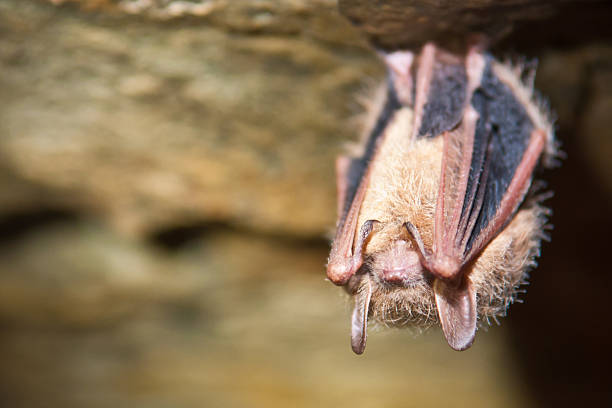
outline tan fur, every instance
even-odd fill
[[[416,246],[402,225],[408,220],[420,231],[425,246],[430,250],[433,240],[434,219],[441,169],[443,138],[410,140],[413,112],[404,107],[393,119],[387,130],[384,143],[377,154],[382,160],[374,160],[368,189],[359,215],[358,227],[371,218],[380,221],[364,248],[366,263],[379,252],[386,250],[398,239],[406,240],[416,251]],[[472,282],[478,298],[478,312],[481,320],[505,314],[506,307],[513,301],[517,288],[525,279],[527,269],[534,264],[534,259],[538,254],[542,226],[544,222],[544,211],[536,202],[518,212],[510,223],[481,253],[465,273]],[[385,284],[374,271],[365,277],[373,286],[370,313],[372,319],[388,326],[402,326],[407,324],[428,325],[438,322],[435,300],[430,281],[425,278],[406,288]]]
[[[353,254],[358,252],[359,264],[349,257],[354,274],[344,288],[355,296],[356,310],[368,314],[368,320],[387,326],[399,327],[408,325],[426,327],[440,322],[433,287],[434,279],[432,274],[424,270],[417,244],[403,225],[408,221],[419,231],[426,252],[432,252],[435,219],[441,178],[444,136],[416,139],[415,132],[419,127],[420,120],[412,109],[403,107],[393,115],[385,130],[370,167],[363,180],[368,180],[364,198],[360,205],[355,234],[359,233],[361,226],[369,220],[377,220],[360,253],[353,248]],[[523,203],[508,224],[461,272],[469,281],[476,296],[478,320],[481,324],[506,313],[507,308],[515,299],[518,287],[525,282],[528,270],[535,265],[546,220],[546,210],[534,199]],[[493,61],[492,68],[496,76],[511,89],[531,119],[535,127],[546,134],[546,145],[542,159],[543,165],[550,165],[558,153],[550,117],[543,105],[536,100],[532,85],[521,79],[523,68]],[[350,156],[362,158],[365,145],[383,109],[387,94],[387,83],[370,92],[370,97],[365,99],[366,113],[360,117],[363,133],[361,144],[350,146]],[[465,192],[448,184],[466,176],[466,167],[461,154],[446,154],[444,209],[449,212]],[[471,94],[480,83],[485,61],[480,51],[468,54],[468,93]],[[470,138],[450,137],[446,147],[448,152],[469,150]],[[469,133],[466,129],[476,124],[473,107],[464,112],[464,119],[453,132]],[[353,340],[365,341],[366,324],[353,330]],[[435,49],[432,44],[418,57],[421,63],[424,54]],[[414,109],[423,111],[425,100],[415,104]],[[420,89],[417,82],[417,100]]]
[[[401,224],[409,220],[418,227],[425,243],[431,245],[433,233],[433,218],[440,174],[440,166],[442,155],[442,139],[438,138],[433,141],[424,139],[413,141],[409,136],[413,118],[412,111],[406,107],[396,114],[385,135],[385,142],[377,153],[377,157],[384,157],[384,160],[374,160],[369,186],[362,204],[358,224],[361,225],[370,218],[382,222],[378,230],[373,234],[366,247],[365,254],[383,250],[390,240],[408,236]]]

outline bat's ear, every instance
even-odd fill
[[[436,303],[441,324],[445,337],[450,347],[458,351],[465,350],[471,346],[475,336],[477,316],[476,301],[476,295],[468,278],[463,276],[462,282],[457,286],[439,279],[435,279],[434,284],[434,288]]]

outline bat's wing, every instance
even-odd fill
[[[456,56],[438,49],[432,44],[426,44],[419,56],[415,84],[415,90],[413,138],[426,137],[434,137],[454,128],[458,125],[461,120],[466,101],[467,72],[463,60]]]
[[[389,71],[389,78],[386,99],[376,122],[370,133],[361,157],[340,156],[336,163],[338,194],[338,218],[337,229],[327,267],[327,276],[333,283],[344,286],[362,265],[362,248],[376,221],[371,219],[361,226],[357,225],[359,213],[368,186],[370,169],[378,147],[384,141],[385,133],[396,112],[404,106],[410,107],[415,113],[412,128],[407,136],[412,139],[434,137],[457,127],[462,119],[467,97],[468,75],[464,61],[460,58],[439,50],[433,44],[427,44],[416,61],[413,53],[401,51],[383,55]],[[369,301],[371,294],[371,286],[362,287],[360,296],[355,296],[355,307],[352,324],[352,348],[359,355],[365,347]],[[458,296],[462,300],[467,297]],[[451,295],[444,298],[451,299]],[[459,293],[456,289],[453,293]]]
[[[377,148],[384,140],[385,132],[397,111],[404,106],[410,107],[415,113],[412,129],[406,137],[413,138],[433,137],[456,127],[461,120],[466,98],[467,75],[463,61],[457,57],[439,50],[433,44],[427,44],[416,62],[416,74],[412,74],[413,68],[414,56],[411,52],[401,51],[383,55],[389,71],[389,78],[385,102],[366,143],[363,156],[354,158],[343,156],[339,157],[336,163],[338,194],[338,219],[337,230],[328,262],[327,273],[329,279],[336,284],[343,285],[353,276],[362,264],[361,250],[364,243],[372,229],[372,223],[367,223],[362,226],[357,225],[358,215],[368,186],[370,165],[374,161]]]
[[[468,276],[463,276],[464,269],[510,221],[529,188],[533,170],[549,139],[549,129],[539,128],[542,119],[534,116],[536,111],[531,100],[525,100],[525,91],[519,81],[509,84],[499,72],[501,66],[474,48],[465,59],[467,100],[460,125],[455,130],[443,132],[444,146],[441,177],[436,209],[433,246],[430,251],[425,249],[415,227],[407,222],[407,227],[421,249],[424,267],[436,277],[434,288],[440,321],[449,345],[459,351],[471,346],[476,330],[476,295],[471,286]]]
[[[363,261],[361,254],[362,246],[373,227],[373,222],[366,223],[358,229],[357,223],[360,209],[368,186],[370,169],[378,147],[384,138],[386,128],[396,112],[402,106],[392,79],[388,84],[385,102],[370,133],[361,157],[340,156],[337,160],[336,165],[338,196],[338,218],[336,235],[334,239],[327,267],[327,276],[334,284],[343,285],[356,273]],[[402,78],[410,76],[411,53],[403,53],[404,58],[396,62],[402,65]]]

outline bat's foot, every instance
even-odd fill
[[[381,53],[384,60],[391,75],[391,79],[393,83],[393,87],[400,103],[405,106],[411,106],[413,103],[412,99],[413,93],[413,81],[411,72],[411,68],[414,58],[414,54],[409,51],[397,51],[392,53]]]

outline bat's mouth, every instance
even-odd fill
[[[436,306],[431,282],[426,275],[410,281],[404,281],[393,284],[381,280],[378,274],[370,270],[355,279],[352,295],[355,307],[353,316],[361,316],[367,313],[368,321],[361,321],[362,329],[370,320],[388,327],[403,327],[407,325],[425,327],[437,322]],[[357,337],[361,338],[361,331]]]

